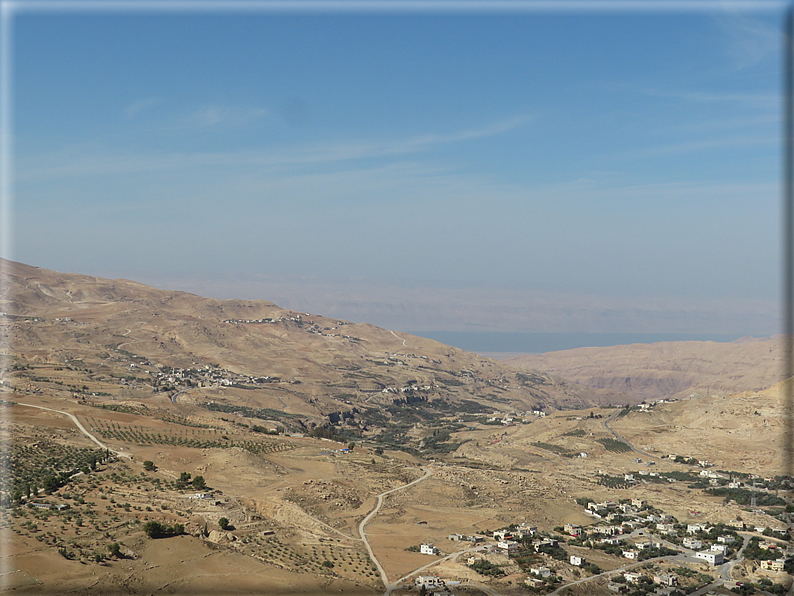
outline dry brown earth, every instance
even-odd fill
[[[581,348],[536,355],[524,355],[511,358],[503,361],[520,370],[543,370],[587,387],[612,393],[612,403],[637,403],[643,400],[690,397],[693,393],[710,394],[729,394],[747,391],[760,391],[782,380],[782,340],[778,337],[757,339],[747,338],[728,343],[686,341],[590,348]]]

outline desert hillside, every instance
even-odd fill
[[[476,412],[505,412],[576,407],[597,404],[597,393],[539,373],[517,372],[506,365],[429,340],[372,326],[283,309],[268,301],[216,300],[182,292],[160,290],[134,282],[61,273],[6,261],[7,275],[0,293],[1,322],[16,358],[55,365],[80,359],[95,375],[118,385],[112,369],[122,361],[127,362],[125,393],[133,399],[169,390],[182,401],[271,409],[291,416],[295,425],[342,424],[359,432],[386,424],[381,408],[420,404],[429,416],[437,409]]]
[[[581,348],[536,355],[519,356],[503,361],[519,370],[540,369],[590,388],[608,391],[618,395],[627,403],[663,398],[685,398],[695,393],[723,395],[748,391],[759,391],[781,381],[782,361],[782,345],[778,337],[758,339],[747,338],[728,343],[688,341],[592,348]]]
[[[458,594],[473,596],[525,596],[528,586],[538,594],[608,595],[629,568],[645,586],[656,576],[674,574],[687,593],[701,593],[740,581],[781,591],[789,589],[791,564],[782,571],[759,569],[760,549],[735,551],[721,568],[706,565],[690,543],[689,524],[697,523],[704,548],[731,532],[745,544],[774,539],[773,549],[790,549],[790,482],[779,475],[783,446],[781,386],[731,395],[716,388],[675,401],[627,407],[597,407],[598,391],[531,370],[520,370],[419,337],[284,309],[268,301],[212,300],[186,293],[161,291],[133,282],[64,274],[5,262],[1,303],[0,437],[9,482],[0,489],[0,546],[6,551],[0,591],[19,594],[339,594],[416,594],[419,577],[440,578]],[[654,377],[644,370],[726,373],[725,388],[748,380],[759,360],[755,351],[716,366],[718,355],[698,356],[672,345],[633,346],[639,356],[631,378]],[[555,569],[553,575],[538,578],[537,568]],[[649,536],[666,546],[647,545]],[[770,341],[734,345],[768,346]]]

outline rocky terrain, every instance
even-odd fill
[[[157,290],[131,282],[62,274],[8,262],[1,297],[0,444],[9,482],[0,487],[0,592],[30,594],[417,594],[416,577],[442,577],[453,595],[523,596],[527,593],[611,594],[625,571],[639,572],[643,582],[626,593],[640,596],[658,574],[674,574],[687,590],[729,594],[730,582],[786,591],[791,583],[788,571],[761,569],[761,547],[741,562],[733,556],[722,568],[709,566],[682,545],[691,523],[704,525],[697,535],[709,544],[728,531],[749,545],[764,540],[770,556],[790,556],[791,485],[780,473],[783,408],[780,386],[757,349],[728,360],[735,376],[717,390],[718,356],[689,343],[666,354],[663,346],[632,347],[653,352],[634,369],[603,366],[601,377],[660,378],[684,369],[694,372],[682,399],[625,407],[605,406],[609,392],[624,402],[641,396],[587,388],[532,369],[520,370],[428,340],[285,309],[268,302],[223,301]],[[620,549],[640,547],[652,535],[667,547],[630,562]],[[513,552],[499,546],[499,529],[523,534]],[[622,547],[600,544],[604,532],[619,534]],[[716,387],[700,393],[697,388],[706,374],[713,375]],[[532,571],[540,566],[554,572],[546,578]],[[422,554],[420,546],[434,545],[435,554]],[[570,556],[586,557],[587,565],[574,563]],[[735,394],[723,387],[751,387]],[[569,533],[579,526],[588,539]]]
[[[273,414],[267,417],[295,430],[308,430],[317,426],[342,425],[353,438],[400,421],[404,405],[417,404],[421,419],[454,412],[481,413],[522,412],[597,404],[602,398],[597,392],[535,371],[517,372],[509,366],[426,339],[307,313],[286,310],[266,301],[214,300],[182,292],[163,291],[134,282],[54,272],[17,263],[4,262],[6,274],[0,293],[0,338],[13,347],[14,357],[26,361],[59,365],[77,361],[90,368],[94,379],[108,382],[105,392],[118,397],[145,397],[162,390],[186,402],[216,402],[218,408],[242,406]],[[112,376],[111,369],[126,360],[125,379]]]
[[[536,355],[517,356],[503,361],[519,370],[542,369],[585,387],[607,391],[620,403],[637,403],[643,400],[688,397],[693,394],[727,394],[762,390],[781,380],[782,368],[782,343],[778,337],[756,339],[746,338],[727,343],[689,341],[593,348],[581,348]]]

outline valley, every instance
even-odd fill
[[[540,369],[519,369],[422,338],[280,308],[272,303],[212,300],[123,281],[60,274],[14,263],[3,287],[0,329],[7,345],[0,382],[0,430],[9,480],[2,491],[1,588],[9,593],[142,594],[412,594],[433,591],[454,594],[563,594],[732,593],[739,582],[760,593],[786,593],[791,585],[790,481],[780,476],[782,400],[776,377],[740,392],[714,390],[639,404],[612,387],[586,387]]]

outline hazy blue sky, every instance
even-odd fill
[[[771,334],[777,329],[780,265],[780,12],[622,12],[374,14],[370,13],[17,13],[14,23],[15,238],[12,259],[61,271],[127,278],[224,297],[265,298],[296,308],[406,329],[557,331],[680,331]]]

